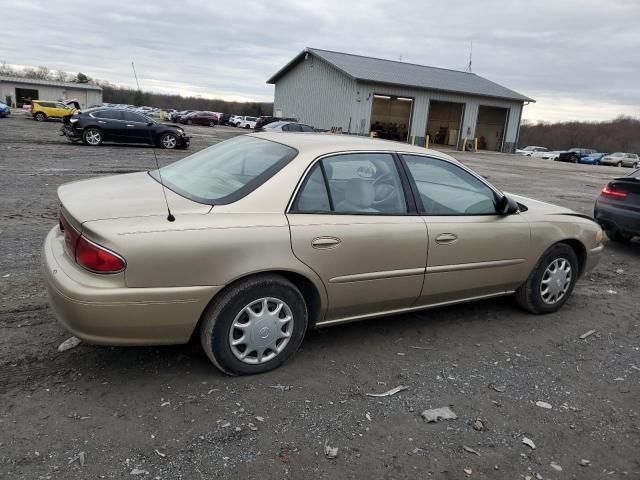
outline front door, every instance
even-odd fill
[[[411,211],[412,202],[406,195],[394,156],[389,153],[355,153],[329,156],[316,163],[307,176],[288,214],[293,252],[303,262],[311,268],[321,277],[327,290],[329,307],[324,322],[354,318],[374,313],[389,312],[411,306],[420,295],[427,255],[427,232],[424,220]]]
[[[420,298],[416,305],[427,305],[499,294],[513,290],[525,281],[530,266],[525,262],[530,246],[530,225],[521,215],[499,215],[496,211],[497,195],[488,185],[466,170],[451,162],[430,157],[417,155],[402,155],[419,194],[421,212],[427,225],[429,238],[429,253],[424,284]]]

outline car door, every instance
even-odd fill
[[[496,205],[499,194],[485,182],[466,169],[449,161],[432,157],[412,154],[403,154],[402,157],[417,195],[418,208],[427,224],[429,249],[424,285],[417,305],[427,305],[493,295],[515,290],[525,279],[528,273],[526,263],[530,242],[530,224],[520,214],[504,215],[497,214]]]
[[[412,306],[421,292],[427,253],[427,235],[425,222],[416,213],[412,198],[408,196],[396,159],[391,153],[366,152],[329,155],[316,162],[309,171],[287,215],[290,226],[292,247],[295,256],[315,271],[323,281],[328,295],[328,309],[324,322],[352,319],[376,313],[388,312]]]
[[[105,140],[110,140],[119,141],[121,137],[123,124],[121,111],[113,109],[104,109],[89,113],[94,120],[90,123],[95,123],[98,128],[102,131]]]
[[[123,111],[123,122],[121,122],[120,133],[121,140],[136,143],[152,143],[152,137],[148,119],[140,114],[133,112]]]

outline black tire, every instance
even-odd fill
[[[308,321],[307,307],[304,298],[298,289],[286,279],[278,275],[267,274],[255,276],[240,282],[220,294],[205,310],[200,330],[201,346],[213,364],[223,372],[230,375],[248,375],[262,373],[276,368],[293,356],[301,344],[307,329]],[[234,321],[251,302],[267,297],[274,298],[286,303],[292,313],[293,325],[288,342],[281,352],[271,359],[262,363],[250,364],[237,358],[232,350],[229,339]]]
[[[574,156],[572,158],[572,162],[576,164],[578,163],[578,157]]]
[[[634,235],[615,229],[610,230],[606,230],[607,237],[611,240],[618,243],[626,243],[630,242]]]
[[[210,123],[209,121],[209,126],[212,127],[213,127],[217,124],[215,122],[211,121]]]
[[[638,162],[634,163],[632,167],[633,169],[637,169],[639,164],[637,163]]]
[[[37,112],[33,117],[35,121],[41,122],[45,121],[47,118],[46,114],[45,114],[42,112]]]
[[[187,121],[188,126],[189,125],[193,125],[193,120],[189,119]]]
[[[616,165],[616,166],[620,168],[621,166],[622,168],[622,162],[620,161],[618,161]]]
[[[83,144],[90,146],[98,146],[102,144],[103,140],[103,135],[101,131],[97,128],[93,127],[89,127],[83,131],[82,138]]]
[[[169,132],[164,134],[160,137],[160,141],[159,143],[161,148],[166,149],[176,149],[178,145],[178,139],[177,135]]]
[[[515,293],[515,299],[519,306],[531,313],[536,314],[545,314],[554,312],[561,308],[571,294],[575,286],[579,272],[579,264],[577,256],[574,250],[569,246],[562,243],[558,243],[548,249],[542,256],[524,284],[517,289]],[[554,261],[560,259],[564,259],[570,264],[571,270],[570,284],[564,295],[554,303],[548,303],[543,299],[541,291],[541,285],[547,269]]]

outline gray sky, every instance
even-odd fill
[[[640,0],[577,0],[383,1],[372,0],[182,1],[155,0],[151,2],[111,0],[99,4],[65,0],[21,0],[2,10],[3,35],[0,44],[0,59],[12,64],[37,65],[85,74],[121,85],[134,86],[130,62],[135,62],[142,89],[173,93],[242,100],[273,100],[273,86],[265,84],[266,79],[306,46],[379,57],[448,68],[464,70],[468,61],[470,43],[473,39],[473,72],[538,100],[524,109],[526,120],[604,120],[623,114],[640,117]]]

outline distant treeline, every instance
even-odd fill
[[[576,122],[545,123],[531,124],[526,122],[522,124],[518,144],[519,148],[530,145],[546,147],[551,150],[564,150],[574,147],[592,148],[602,152],[615,152],[640,153],[640,119],[622,116],[610,121],[600,122]]]
[[[232,102],[219,99],[211,99],[146,92],[141,92],[131,89],[102,84],[103,94],[103,102],[123,104],[130,104],[138,106],[149,106],[164,109],[189,110],[200,110],[252,116],[273,115],[273,103],[245,102]]]
[[[178,95],[171,95],[147,92],[140,92],[134,89],[118,87],[106,81],[94,79],[81,72],[75,74],[59,70],[54,71],[45,66],[31,67],[20,69],[1,61],[0,66],[0,75],[4,75],[27,78],[68,82],[97,84],[103,88],[103,101],[109,103],[130,104],[138,106],[149,106],[164,109],[213,111],[239,115],[257,116],[273,114],[273,103],[263,102],[230,102],[219,99],[208,99],[196,97],[185,97]]]

